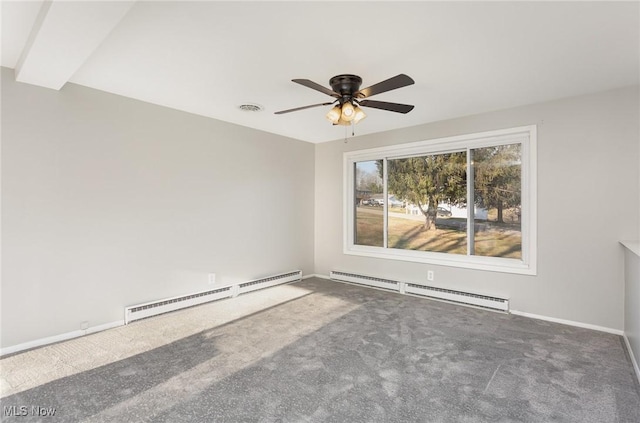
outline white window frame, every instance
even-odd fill
[[[526,126],[429,140],[370,149],[347,152],[343,155],[344,170],[343,175],[343,207],[344,213],[343,250],[344,254],[376,258],[399,260],[480,270],[533,275],[537,274],[537,145],[537,125]],[[355,163],[365,161],[384,160],[383,193],[387,193],[386,160],[420,155],[444,153],[515,143],[520,143],[522,159],[521,204],[522,259],[453,254],[449,253],[408,250],[358,245],[354,244],[355,232]],[[387,246],[387,213],[388,201],[384,201],[384,245]]]

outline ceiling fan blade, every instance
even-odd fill
[[[300,84],[304,86],[321,92],[336,98],[341,98],[340,94],[334,91],[312,81],[307,79],[294,79],[291,81]]]
[[[368,107],[405,114],[413,110],[414,106],[410,105],[371,100],[364,100],[359,102],[359,105],[363,107]]]
[[[364,98],[368,97],[385,92],[403,87],[414,84],[416,82],[411,78],[403,73],[398,75],[381,82],[360,90],[353,95],[358,98]]]
[[[283,114],[302,110],[321,106],[331,105],[335,102],[325,102],[327,103],[323,103],[305,106],[286,110],[278,111],[273,114]]]

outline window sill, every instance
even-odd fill
[[[426,253],[423,251],[417,251],[386,249],[382,249],[378,247],[352,246],[353,247],[344,249],[343,254],[382,259],[406,261],[476,270],[527,275],[537,275],[535,267],[526,264],[519,260],[490,257],[459,255],[455,255],[443,253]]]

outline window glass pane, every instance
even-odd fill
[[[522,259],[521,200],[521,144],[512,144],[476,149],[472,150],[474,169],[475,224],[474,255]]]
[[[351,221],[345,222],[344,253],[372,257],[501,272],[536,275],[536,193],[529,190],[536,182],[536,126],[530,126],[417,142],[344,153],[344,163],[349,166],[345,183],[348,201],[344,204]]]
[[[375,161],[365,161],[355,163],[355,179],[354,183],[355,191],[355,219],[356,219],[354,244],[358,245],[375,246],[384,247],[383,184],[382,176],[383,174],[383,160],[377,160]]]
[[[394,198],[398,204],[402,201],[402,207],[390,207],[388,218],[388,248],[441,252],[456,254],[467,254],[466,227],[467,216],[466,207],[466,151],[443,154],[434,154],[408,158],[387,160],[388,170],[388,189],[390,206]]]

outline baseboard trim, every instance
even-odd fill
[[[86,330],[78,330],[65,333],[35,340],[0,349],[0,356],[11,354],[63,341],[102,331],[124,325],[124,319],[112,322],[87,328]]]
[[[511,310],[510,313],[516,315],[541,320],[577,327],[594,330],[621,336],[623,335],[623,331],[611,328],[590,324],[574,321],[556,318],[524,312],[515,310]]]
[[[320,274],[310,274],[305,276],[301,279],[306,279],[314,277],[322,279],[326,279],[329,280],[330,278],[329,276]]]
[[[623,334],[623,336],[626,346],[628,352],[638,381],[640,384],[640,369],[629,340],[626,334]]]

